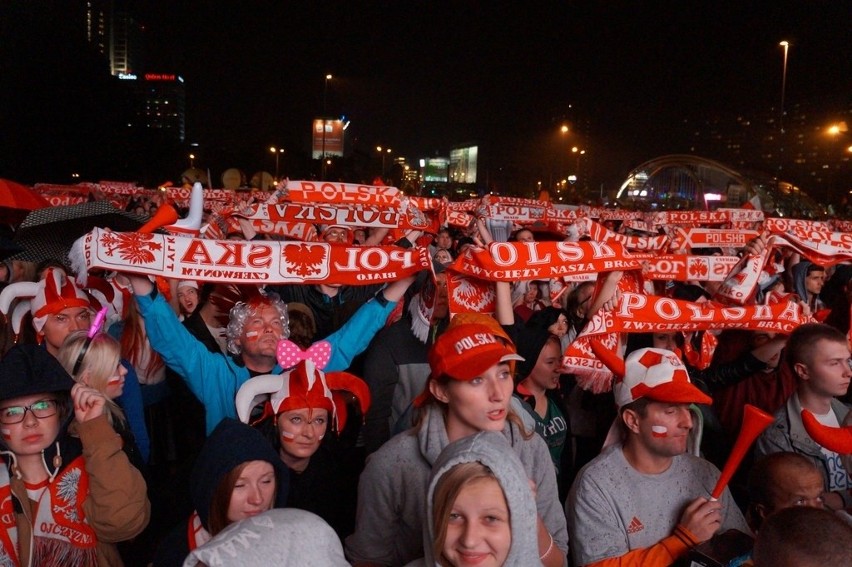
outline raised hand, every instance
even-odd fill
[[[78,383],[72,388],[71,393],[76,420],[81,423],[98,417],[104,413],[106,404],[106,399],[103,394],[94,389]]]

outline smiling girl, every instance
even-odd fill
[[[447,445],[435,463],[429,484],[427,502],[428,518],[424,525],[424,559],[411,563],[408,567],[432,566],[451,567],[530,567],[541,566],[537,537],[537,517],[535,497],[523,466],[502,435],[495,432],[482,432]]]

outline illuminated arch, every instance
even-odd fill
[[[740,207],[751,200],[758,202],[763,210],[803,218],[819,217],[825,213],[824,207],[817,204],[796,186],[777,180],[766,174],[739,171],[715,160],[687,154],[672,154],[654,158],[634,168],[619,188],[616,197],[617,202],[637,208],[665,210],[680,209],[714,209],[720,207]]]
[[[755,193],[752,180],[720,162],[696,156],[675,154],[662,156],[648,161],[633,169],[619,189],[616,199],[630,201],[665,202],[677,208],[711,208],[707,197],[711,195],[711,200],[725,202],[735,199],[737,207],[747,200]]]

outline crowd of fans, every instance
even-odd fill
[[[450,318],[446,267],[469,248],[487,248],[501,229],[481,218],[466,232],[443,228],[427,239],[434,270],[383,285],[312,285],[240,286],[184,280],[159,282],[131,273],[91,274],[84,290],[59,258],[37,266],[9,259],[0,265],[0,308],[6,314],[0,365],[0,422],[2,430],[0,565],[218,565],[493,566],[740,565],[852,565],[852,458],[815,441],[803,425],[802,410],[841,435],[852,421],[849,396],[852,269],[843,264],[825,269],[791,253],[777,253],[784,270],[760,286],[759,298],[772,289],[789,294],[820,322],[802,324],[789,335],[740,329],[712,333],[717,343],[711,363],[698,366],[683,352],[702,347],[702,333],[668,332],[626,334],[604,361],[615,376],[610,392],[585,391],[562,365],[562,355],[594,314],[617,305],[619,271],[598,275],[599,283],[535,281],[497,282],[495,314],[460,313]],[[745,403],[775,416],[720,497],[710,497],[741,427]],[[321,225],[318,238],[333,245],[369,245],[384,241],[386,233]],[[713,288],[704,282],[681,282],[648,291],[694,302],[712,300]],[[534,243],[541,235],[521,227],[507,239]],[[424,245],[423,236],[413,231],[394,246]],[[768,242],[759,236],[740,252],[758,254]]]

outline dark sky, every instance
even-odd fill
[[[622,161],[617,167],[629,167],[664,152],[682,150],[671,146],[680,134],[682,117],[754,111],[779,104],[783,63],[782,38],[790,41],[786,103],[805,97],[851,92],[852,2],[822,1],[749,2],[618,1],[552,2],[187,2],[180,5],[153,0],[140,5],[151,38],[161,37],[158,57],[174,57],[173,64],[187,77],[191,137],[206,140],[223,137],[264,145],[304,143],[310,119],[322,110],[324,74],[331,73],[326,103],[329,114],[344,113],[352,119],[351,133],[369,147],[383,143],[413,158],[445,151],[452,145],[475,140],[502,155],[527,139],[552,133],[557,119],[573,105],[576,115],[589,119],[591,143]]]
[[[727,114],[762,112],[780,103],[783,52],[779,40],[790,40],[786,104],[822,97],[852,99],[852,2],[834,0],[735,2],[626,0],[549,2],[336,1],[234,0],[200,1],[130,0],[145,24],[153,70],[181,73],[187,80],[187,137],[205,147],[228,147],[243,155],[256,151],[257,164],[239,164],[248,170],[268,166],[270,144],[308,151],[310,120],[322,112],[324,75],[331,72],[326,101],[328,115],[345,114],[353,122],[346,136],[368,151],[380,143],[411,159],[445,153],[453,146],[474,141],[482,147],[481,161],[491,168],[512,162],[529,163],[529,153],[547,156],[561,142],[556,131],[564,115],[588,121],[587,138],[570,141],[588,147],[600,172],[622,179],[632,167],[661,154],[686,151],[682,139],[691,128],[682,121]],[[48,19],[50,2],[41,1]],[[16,33],[39,34],[39,28]]]

